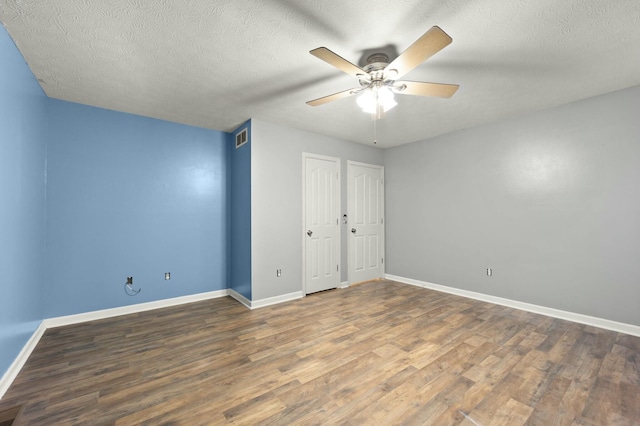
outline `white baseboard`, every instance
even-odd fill
[[[84,313],[44,319],[25,345],[7,371],[0,379],[0,399],[2,398],[26,362],[42,336],[48,328],[52,328],[92,321],[168,307],[222,297],[229,295],[250,309],[254,309],[301,298],[304,296],[302,291],[254,301],[249,300],[233,289],[221,290],[167,299]]]
[[[281,303],[298,299],[304,297],[303,291],[295,292],[273,297],[256,300],[251,302],[251,308],[259,308]]]
[[[168,307],[216,298],[223,297],[229,295],[229,289],[221,290],[184,296],[161,300],[113,308],[78,314],[59,317],[49,318],[43,321],[47,329],[90,321],[98,320],[112,317]]]
[[[223,290],[215,291],[167,299],[120,307],[66,316],[44,319],[28,341],[7,371],[0,380],[0,399],[2,398],[26,362],[30,355],[42,336],[48,328],[52,328],[124,315],[200,301],[222,297],[229,295],[229,290],[225,289]]]
[[[386,279],[429,289],[487,302],[561,319],[636,336],[640,337],[640,326],[590,316],[532,304],[485,294],[455,288],[388,274],[385,274]]]
[[[301,291],[274,297],[251,301],[233,289],[215,291],[115,308],[67,316],[50,318],[43,320],[4,375],[0,380],[0,400],[2,398],[22,368],[45,331],[49,328],[57,327],[156,309],[221,297],[229,295],[250,309],[264,307],[301,298],[305,295]],[[633,325],[541,306],[484,294],[393,275],[385,274],[386,279],[425,288],[509,307],[610,330],[640,337],[640,326]],[[348,282],[342,282],[341,287],[348,287]]]
[[[229,296],[233,298],[248,308],[251,309],[251,301],[247,298],[235,290],[233,289],[229,289]]]
[[[260,308],[272,305],[294,300],[302,298],[304,296],[302,291],[281,295],[273,297],[256,300],[250,300],[234,290],[230,288],[229,295],[250,309]]]
[[[5,373],[0,379],[0,401],[26,362],[42,336],[46,330],[46,327],[42,321],[22,349],[16,358]]]

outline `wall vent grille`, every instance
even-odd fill
[[[236,135],[236,149],[243,145],[247,143],[248,138],[247,137],[247,127],[240,132]]]

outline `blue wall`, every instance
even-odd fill
[[[43,317],[43,304],[42,291],[44,256],[45,184],[46,138],[46,98],[24,60],[4,28],[0,26],[0,272],[0,376],[5,373],[24,345],[36,329]]]
[[[229,265],[230,277],[230,288],[236,291],[250,300],[252,296],[251,279],[251,268],[252,262],[251,251],[251,123],[250,120],[233,132],[233,137],[229,145],[230,173],[230,231],[229,249],[230,261]],[[235,136],[247,127],[247,143],[235,149]]]
[[[238,271],[238,291],[250,298],[250,154],[248,145],[240,162],[244,171],[238,178],[243,191],[238,209],[232,208],[230,192],[232,134],[166,122],[47,98],[4,28],[0,28],[0,230],[0,377],[4,374],[43,319],[72,314],[224,289],[229,288],[231,261],[229,257],[232,238],[229,232],[232,214],[249,221],[249,228],[240,225],[241,253],[249,255]],[[134,289],[143,288],[137,297],[125,295],[124,286],[126,276],[134,276]],[[164,272],[171,272],[172,280],[164,281]]]
[[[228,137],[225,133],[55,100],[49,99],[49,120],[46,277],[44,317],[54,317],[223,289],[227,288],[227,143]],[[134,289],[142,288],[138,296],[125,295],[124,284],[127,276],[134,276]],[[164,272],[171,272],[171,280],[164,281]]]

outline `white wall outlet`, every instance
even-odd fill
[[[170,272],[165,272],[164,277],[165,280],[169,280],[171,279],[171,275]]]
[[[492,276],[492,268],[487,268],[486,271],[487,276]]]
[[[282,275],[282,271],[281,269],[277,269],[276,272],[276,276],[279,277]]]

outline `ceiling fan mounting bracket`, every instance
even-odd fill
[[[407,85],[403,83],[395,85],[394,86],[392,81],[390,85],[391,87],[391,88],[394,92],[399,93],[403,92],[407,87]]]

